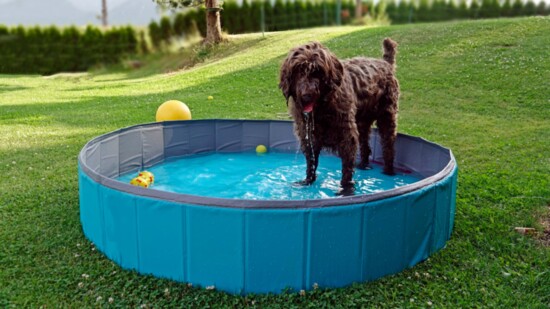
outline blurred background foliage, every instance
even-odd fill
[[[181,41],[197,35],[204,37],[206,33],[206,10],[203,5],[161,18],[160,22],[152,21],[146,29],[132,26],[112,28],[102,28],[90,25],[84,28],[75,26],[60,28],[55,26],[43,27],[9,27],[0,25],[0,73],[15,74],[51,74],[59,72],[74,72],[85,71],[95,66],[120,62],[123,59],[154,52],[167,51],[174,41]],[[328,0],[318,1],[308,0],[242,1],[230,0],[224,1],[221,16],[222,29],[229,34],[236,34],[266,31],[275,31],[344,24],[394,24],[436,22],[454,20],[529,16],[550,14],[550,5],[542,1],[537,4],[531,0],[458,0],[454,1],[440,0],[384,0],[375,3],[371,0],[361,3],[361,18],[356,18],[356,0]]]

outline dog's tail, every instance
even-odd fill
[[[397,48],[398,44],[390,38],[385,38],[383,42],[383,48],[384,50],[383,59],[387,62],[392,65],[395,65],[395,57],[397,52]]]

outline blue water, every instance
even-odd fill
[[[305,179],[306,164],[304,156],[300,154],[272,152],[260,155],[253,152],[242,152],[240,153],[212,153],[189,156],[170,160],[147,169],[155,175],[155,183],[149,189],[212,197],[257,200],[295,200],[333,198],[338,191],[341,174],[341,161],[338,157],[327,155],[321,155],[315,184],[308,186],[298,186],[293,183]],[[395,188],[418,181],[420,177],[410,174],[398,174],[394,176],[388,176],[382,173],[382,167],[373,163],[373,170],[362,170],[356,169],[354,176],[356,194],[369,194]],[[118,180],[129,183],[132,178],[137,176],[137,172],[121,176]]]

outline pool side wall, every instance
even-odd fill
[[[457,171],[456,167],[450,176],[439,182],[420,190],[399,196],[357,205],[318,208],[278,209],[238,209],[185,204],[142,197],[114,190],[100,185],[84,174],[80,173],[81,218],[84,234],[109,258],[124,268],[205,287],[209,285],[230,293],[280,293],[286,288],[310,290],[316,282],[321,287],[343,287],[355,282],[365,282],[402,271],[424,260],[433,253],[444,247],[452,231],[454,218]]]

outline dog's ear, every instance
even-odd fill
[[[344,71],[343,65],[333,53],[325,47],[319,44],[319,50],[318,57],[320,61],[320,67],[324,73],[324,83],[332,89],[337,88],[341,85],[343,77]]]
[[[280,78],[279,87],[282,91],[284,96],[287,100],[287,106],[288,104],[288,100],[291,95],[292,75],[291,57],[290,56],[286,58],[281,67]]]
[[[340,86],[342,82],[344,71],[343,65],[333,53],[329,53],[327,59],[327,81],[331,88],[336,88]]]

